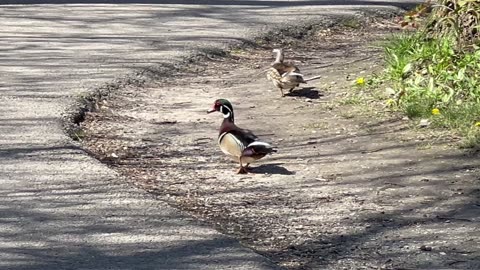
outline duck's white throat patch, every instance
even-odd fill
[[[232,113],[229,107],[223,106],[221,106],[220,109],[221,113],[222,113],[224,118],[230,118],[230,117]]]

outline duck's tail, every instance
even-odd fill
[[[277,152],[277,150],[271,145],[267,143],[258,141],[256,141],[251,143],[245,148],[247,149],[251,149],[254,153],[261,154],[268,154],[273,152]]]
[[[317,76],[316,76],[303,80],[306,82],[314,80],[321,78],[321,76],[319,75]]]

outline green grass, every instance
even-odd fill
[[[363,23],[359,18],[353,17],[349,17],[340,21],[339,24],[343,26],[344,27],[354,29],[359,29],[362,27]]]
[[[476,147],[480,145],[480,130],[478,126],[480,119],[480,48],[474,44],[460,46],[457,35],[443,35],[437,38],[428,35],[427,31],[421,31],[413,33],[406,33],[392,37],[384,46],[386,67],[385,72],[386,81],[391,84],[395,94],[395,105],[411,119],[420,118],[427,118],[432,120],[432,127],[449,129],[465,138],[462,147]],[[433,114],[432,109],[438,109],[439,114]]]
[[[342,105],[362,105],[383,103],[388,112],[402,112],[416,123],[421,119],[428,119],[431,124],[429,128],[433,129],[435,134],[453,135],[452,138],[463,137],[460,147],[480,149],[480,26],[480,1],[450,0],[439,0],[437,4],[429,7],[426,3],[419,9],[409,12],[410,20],[408,25],[416,25],[417,29],[392,36],[387,41],[380,44],[384,51],[385,69],[383,74],[360,77],[355,80],[353,89],[338,103]],[[433,132],[420,129],[419,132]]]
[[[358,105],[363,103],[363,98],[357,93],[353,93],[353,94],[346,96],[339,100],[339,105]]]
[[[464,138],[462,141],[460,145],[461,148],[475,148],[477,151],[480,145],[480,132],[477,130],[467,129],[469,130],[464,131],[463,136],[464,134]]]

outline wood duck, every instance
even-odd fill
[[[301,82],[302,83],[307,83],[308,81],[320,78],[320,76],[316,76],[308,79],[304,79],[304,75],[300,73],[299,68],[292,64],[288,63],[284,63],[284,55],[282,49],[275,49],[271,52],[276,53],[276,58],[272,65],[267,72],[267,79],[271,81],[280,91],[283,98],[285,95],[282,89],[288,89],[290,93],[294,88],[299,86]]]
[[[258,137],[254,135],[251,131],[239,128],[235,125],[233,107],[229,101],[225,99],[217,99],[212,108],[207,111],[207,113],[211,113],[217,111],[222,113],[224,118],[219,130],[218,143],[222,152],[228,155],[239,162],[240,167],[237,172],[239,174],[248,173],[247,169],[250,163],[262,158],[268,154],[277,151],[269,144],[264,142],[258,141]]]

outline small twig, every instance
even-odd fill
[[[389,182],[384,183],[387,185],[389,185],[401,187],[405,187],[407,186],[395,183]]]
[[[436,216],[437,219],[444,220],[453,220],[460,221],[473,222],[473,220],[465,218],[460,218],[448,217]]]
[[[381,191],[384,191],[388,189],[393,188],[392,186],[402,187],[406,187],[406,186],[394,183],[391,183],[389,182],[384,184],[386,185],[378,189],[378,191],[376,193],[377,195],[380,194]]]
[[[177,122],[176,120],[170,121],[171,120],[167,120],[165,121],[155,122],[154,124],[162,125],[171,124],[176,124]]]
[[[450,11],[454,11],[455,10],[445,5],[436,4],[431,6],[433,7],[431,8],[438,7],[443,7],[449,9]]]
[[[330,64],[326,64],[318,66],[314,66],[313,68],[317,69],[329,67],[335,65],[332,63],[328,63]]]
[[[447,264],[451,266],[458,263],[463,263],[468,261],[462,260],[457,260],[453,261]]]
[[[378,152],[384,150],[384,148],[377,148],[379,149],[367,150],[362,150],[361,153],[364,154]]]

